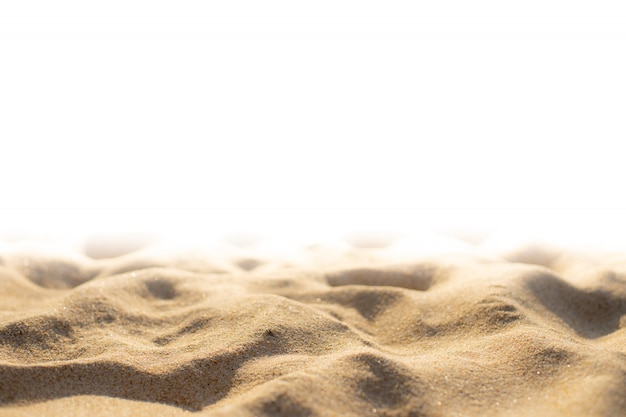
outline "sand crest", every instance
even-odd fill
[[[626,415],[626,318],[626,256],[584,257],[554,250],[516,251],[504,254],[487,253],[478,246],[455,244],[449,251],[428,251],[409,242],[387,245],[336,243],[309,245],[295,252],[281,254],[261,246],[224,244],[205,250],[144,249],[113,258],[93,259],[77,252],[64,253],[6,246],[0,256],[0,415],[180,416],[517,416]]]

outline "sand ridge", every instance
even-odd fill
[[[626,350],[625,337],[626,292],[623,257],[617,255],[582,259],[569,253],[514,251],[507,254],[487,254],[475,245],[455,244],[450,251],[425,251],[409,244],[383,247],[332,242],[307,246],[283,255],[256,246],[242,247],[226,243],[209,250],[176,250],[154,247],[113,258],[93,259],[79,253],[15,248],[0,253],[0,415],[72,415],[347,416],[413,416],[626,415]]]

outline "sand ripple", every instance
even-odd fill
[[[109,259],[91,259],[78,254],[55,255],[14,251],[0,256],[0,415],[176,415],[181,414],[259,416],[369,415],[400,416],[595,415],[626,415],[626,321],[626,278],[619,263],[559,264],[558,268],[472,254],[400,257],[370,255],[382,249],[356,248],[343,250],[310,248],[292,258],[228,251],[209,254],[143,251]]]

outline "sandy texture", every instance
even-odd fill
[[[31,247],[5,246],[0,254],[0,415],[174,416],[179,415],[241,416],[572,416],[626,416],[626,256],[604,254],[600,256],[528,247],[497,253],[484,245],[450,244],[405,241],[385,247],[371,242],[338,241],[287,252],[259,244],[223,244],[201,250],[154,247],[113,258],[93,259],[79,253],[61,253]]]

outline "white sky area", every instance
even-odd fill
[[[417,230],[432,228],[528,232],[626,243],[626,2],[601,0],[371,1],[325,0],[302,1],[74,0],[57,1],[1,0],[0,13],[0,232],[79,236],[95,232],[154,231],[189,238],[232,231],[252,231],[313,236],[353,230]]]

